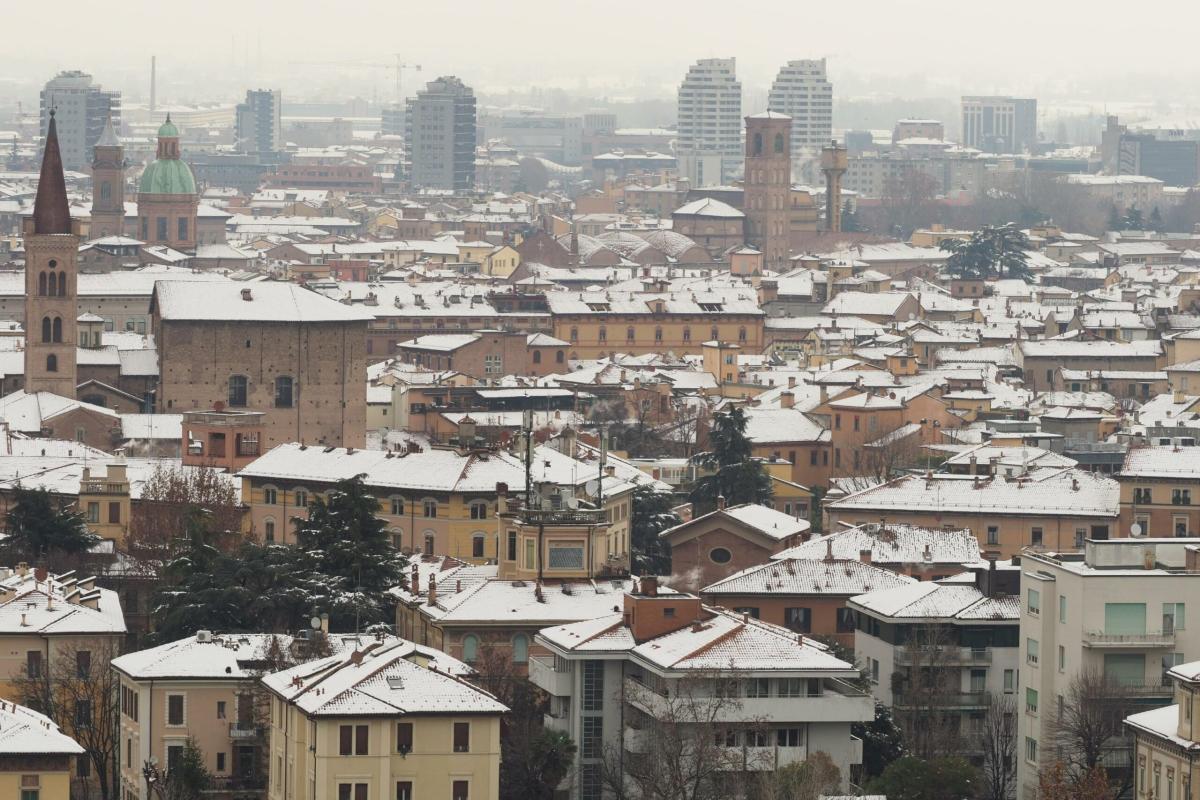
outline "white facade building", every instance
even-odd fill
[[[701,59],[691,66],[678,91],[677,102],[678,137],[676,149],[681,177],[687,178],[695,186],[725,183],[737,171],[742,159],[742,87],[736,76],[736,58],[724,59]],[[721,172],[715,175],[716,158],[720,158]]]
[[[820,173],[806,169],[806,164],[819,158],[820,148],[832,140],[832,85],[826,74],[826,59],[822,59],[791,60],[781,67],[768,93],[768,109],[792,117],[791,144],[794,177],[817,181]]]
[[[776,626],[720,608],[702,606],[697,596],[659,590],[651,578],[643,578],[638,592],[625,594],[623,604],[604,617],[543,629],[535,639],[551,655],[530,657],[530,680],[552,696],[546,726],[566,732],[578,745],[577,762],[566,787],[572,800],[596,800],[612,796],[610,769],[619,768],[628,781],[632,760],[660,758],[676,744],[687,750],[687,736],[713,737],[712,724],[720,725],[722,745],[703,755],[728,761],[729,785],[751,790],[755,774],[804,760],[811,752],[825,752],[848,779],[851,766],[861,762],[861,742],[850,734],[851,723],[872,720],[875,708],[869,695],[846,682],[859,676],[853,666],[833,656],[824,646]],[[690,715],[698,717],[696,733],[675,726],[687,723]],[[679,741],[660,742],[668,731],[679,732]]]

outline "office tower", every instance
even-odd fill
[[[963,96],[962,101],[962,145],[992,153],[1017,153],[1033,150],[1037,142],[1037,99],[990,96]]]
[[[791,60],[780,69],[768,95],[768,109],[792,117],[792,151],[797,154],[809,150],[815,150],[827,144],[832,136],[832,85],[826,76],[826,59]]]
[[[406,117],[406,144],[410,165],[411,182],[414,188],[427,188],[469,192],[473,190],[475,179],[476,101],[472,90],[457,77],[444,76],[428,83],[414,98],[409,98]]]
[[[236,107],[236,133],[237,149],[242,153],[275,154],[280,150],[282,142],[281,123],[281,92],[277,90],[247,90],[245,101]]]
[[[789,220],[791,185],[791,118],[778,112],[768,111],[763,113],[746,117],[746,138],[744,180],[744,211],[748,221],[747,241],[762,253],[765,266],[770,269],[778,269],[786,266],[789,249]]]
[[[58,142],[64,169],[77,171],[85,169],[91,162],[94,147],[110,117],[115,128],[120,128],[121,96],[119,92],[106,91],[93,82],[92,75],[76,70],[62,72],[46,83],[40,95],[40,131],[47,132],[51,110],[55,111]]]
[[[694,186],[709,185],[725,182],[735,172],[741,160],[741,99],[741,85],[736,76],[736,59],[702,59],[692,65],[679,88],[677,103],[678,136],[676,145],[680,176],[689,179]]]

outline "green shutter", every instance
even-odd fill
[[[1144,635],[1146,631],[1146,605],[1142,603],[1105,603],[1105,626],[1104,633],[1110,635]]]

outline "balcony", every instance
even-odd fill
[[[559,526],[585,525],[599,525],[607,522],[606,516],[607,512],[600,509],[562,509],[521,509],[515,513],[527,524],[532,525]]]
[[[1173,648],[1175,644],[1174,631],[1168,631],[1137,634],[1111,634],[1099,631],[1088,631],[1083,633],[1083,647],[1106,649],[1131,649],[1135,650]]]
[[[992,660],[992,652],[990,648],[952,648],[941,654],[933,655],[926,653],[919,653],[915,659],[913,654],[908,648],[896,650],[895,663],[902,666],[912,666],[915,660],[920,665],[927,665],[931,662],[948,664],[981,665],[990,664]]]
[[[543,715],[543,724],[545,729],[554,731],[570,735],[570,725],[569,720],[565,714],[547,713]]]
[[[553,657],[535,655],[528,658],[529,680],[535,685],[552,696],[567,697],[572,694],[572,673],[556,671]]]
[[[654,690],[631,678],[626,678],[625,693],[628,702],[656,719],[678,718],[688,706],[694,706],[698,722],[702,716],[713,722],[744,723],[793,723],[815,721],[838,721],[865,722],[874,719],[874,701],[870,695],[854,691],[848,684],[844,693],[830,692],[814,696],[786,697],[737,698],[729,700],[713,698],[711,703],[722,707],[714,708],[704,702],[705,697],[692,697],[673,705],[670,697]],[[829,684],[841,684],[837,680]]]
[[[935,705],[939,708],[957,708],[965,710],[987,708],[990,702],[991,694],[985,691],[977,692],[938,692],[935,697],[923,696],[918,701],[913,701],[911,697],[902,692],[894,692],[894,706],[899,708],[912,707],[913,702],[918,702],[922,705]]]
[[[255,739],[264,735],[264,727],[248,722],[233,722],[229,724],[229,738],[237,740]]]

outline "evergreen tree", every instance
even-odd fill
[[[710,436],[711,450],[696,457],[697,462],[714,473],[697,480],[690,497],[698,512],[706,513],[717,507],[717,497],[723,496],[728,506],[761,502],[771,499],[773,492],[770,479],[761,462],[752,457],[752,444],[746,435],[747,419],[741,406],[737,406],[730,411],[714,416]]]
[[[1149,228],[1157,233],[1163,232],[1164,226],[1163,218],[1158,206],[1154,206],[1149,217]]]
[[[1028,239],[1020,229],[1011,223],[1003,226],[986,226],[975,232],[967,239],[943,239],[939,245],[941,250],[951,253],[946,263],[946,269],[953,276],[965,279],[980,280],[992,277],[1005,278],[1023,278],[1028,275],[1027,252],[1030,246]]]
[[[3,550],[10,563],[22,561],[37,563],[45,561],[48,556],[83,553],[99,542],[100,538],[88,530],[81,515],[69,507],[56,502],[50,492],[44,489],[27,489],[17,486],[14,493],[14,502],[7,515],[7,536],[3,543]]]
[[[1132,206],[1127,212],[1122,224],[1122,229],[1127,230],[1144,230],[1145,225],[1142,213],[1136,206]]]
[[[675,500],[671,494],[658,490],[649,484],[637,486],[632,497],[631,544],[634,571],[640,575],[661,575],[669,573],[671,564],[669,552],[658,536],[661,532],[681,523],[682,519],[671,510]]]
[[[166,800],[200,800],[212,784],[212,776],[204,762],[204,755],[193,738],[188,738],[177,761],[169,770],[163,782],[163,790],[161,794]]]
[[[960,800],[974,796],[978,780],[977,770],[964,759],[953,757],[924,760],[906,755],[889,764],[880,776],[872,781],[869,786],[870,793],[886,794],[890,800]]]
[[[865,232],[863,225],[859,218],[859,215],[853,209],[852,202],[848,200],[844,203],[842,215],[842,232]]]
[[[308,576],[308,590],[315,607],[330,614],[332,628],[339,630],[350,630],[367,625],[392,622],[394,610],[386,591],[402,582],[408,559],[393,547],[384,521],[378,517],[379,503],[366,489],[361,475],[336,483],[324,497],[317,496],[310,504],[308,519],[296,519],[297,550],[303,555],[299,558],[300,572]]]
[[[864,776],[869,778],[881,775],[890,764],[904,755],[902,735],[895,721],[890,707],[876,701],[875,706],[875,716],[872,721],[852,724],[852,734],[862,741],[862,765]]]
[[[1106,226],[1107,231],[1119,231],[1124,229],[1123,224],[1123,219],[1115,205],[1110,205],[1108,220]]]
[[[152,639],[158,643],[167,642],[193,634],[198,629],[222,631],[257,630],[257,620],[252,619],[243,606],[241,597],[231,591],[231,573],[236,560],[218,550],[211,542],[214,537],[209,516],[201,509],[191,508],[185,516],[185,535],[182,548],[163,568],[164,583],[159,592],[153,614],[155,621]]]

